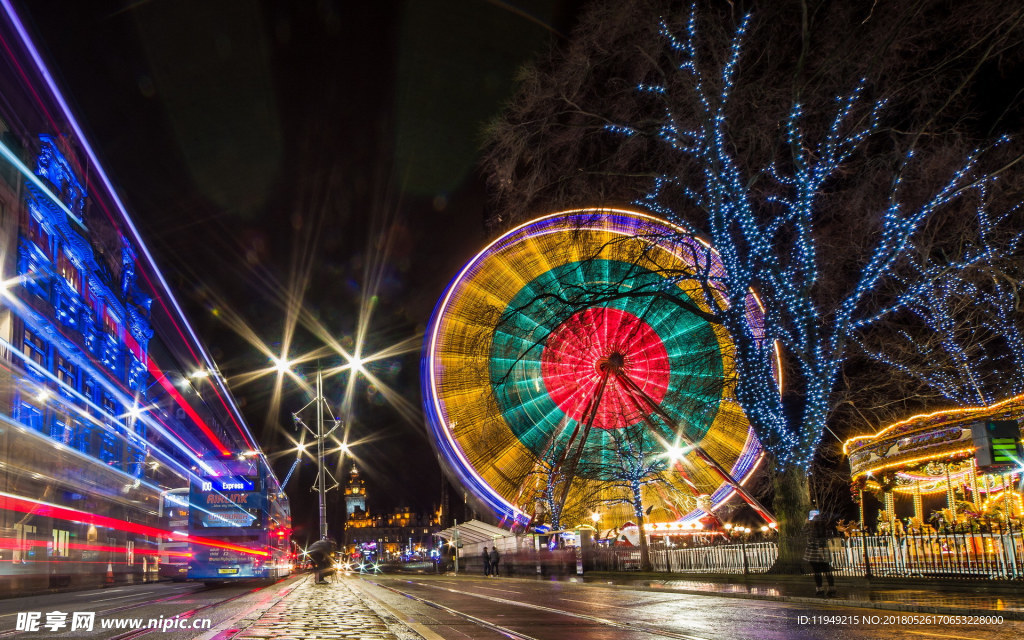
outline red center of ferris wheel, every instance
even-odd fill
[[[605,372],[609,373],[606,387],[601,395],[593,426],[602,429],[617,429],[638,423],[651,409],[639,395],[621,382],[618,375],[625,375],[655,402],[660,402],[667,391],[670,373],[670,366],[666,349],[657,333],[645,322],[631,313],[613,308],[591,308],[574,314],[554,330],[548,337],[541,356],[542,376],[549,396],[568,417],[579,422],[585,421],[588,407],[596,394],[598,384]]]

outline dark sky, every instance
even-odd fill
[[[475,166],[482,128],[510,94],[515,70],[570,29],[580,1],[434,0],[419,2],[192,0],[88,1],[33,0],[21,9],[70,104],[152,250],[229,383],[269,362],[232,327],[232,316],[240,318],[261,341],[279,350],[289,305],[283,292],[303,291],[301,306],[342,344],[351,346],[361,303],[378,294],[365,348],[369,352],[422,333],[434,303],[451,277],[486,241],[482,223],[487,201]],[[384,510],[404,504],[426,511],[439,501],[441,477],[419,411],[419,351],[374,364],[372,371],[409,401],[416,411],[404,417],[364,382],[358,387],[350,439],[375,438],[356,450],[368,479],[371,509]],[[292,430],[288,415],[309,401],[295,386],[287,387],[280,415],[269,415],[270,378],[233,387],[251,428],[271,456],[289,445],[281,433]],[[311,462],[288,485],[299,527],[316,516],[311,492],[315,471]],[[291,347],[292,355],[317,348],[323,341],[300,328]],[[324,394],[339,405],[342,379],[327,381]],[[285,454],[274,461],[282,480],[295,457]]]

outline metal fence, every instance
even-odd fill
[[[967,526],[928,532],[899,535],[854,535],[848,538],[829,541],[833,568],[840,575],[879,577],[946,577],[1011,580],[1024,578],[1024,535],[1019,527],[993,527],[982,530],[973,530]]]
[[[996,526],[981,528],[964,526],[926,532],[900,535],[879,535],[859,534],[829,539],[828,546],[833,571],[838,575],[856,577],[930,577],[993,580],[1024,580],[1024,534],[1018,526]],[[654,571],[681,573],[768,573],[779,556],[775,541],[759,541],[672,548],[652,546],[650,556]],[[587,564],[595,570],[633,571],[640,569],[640,551],[634,548],[613,548],[597,548]],[[795,541],[802,549],[803,541]]]
[[[757,543],[722,544],[673,549],[653,548],[649,551],[654,571],[688,573],[765,573],[773,566],[778,556],[777,544],[773,542],[756,542]],[[620,571],[640,570],[640,551],[636,549],[612,549],[601,549],[595,553],[593,565],[597,570]]]

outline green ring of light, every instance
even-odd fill
[[[548,395],[541,378],[541,358],[544,337],[550,335],[572,315],[586,308],[614,308],[631,313],[645,322],[656,332],[666,349],[671,369],[668,389],[659,406],[674,420],[686,426],[685,432],[690,441],[699,442],[708,432],[716,416],[724,383],[722,354],[715,331],[706,320],[661,297],[618,298],[606,303],[583,307],[561,303],[541,295],[570,290],[574,286],[601,284],[608,293],[655,286],[683,302],[697,306],[684,291],[656,273],[625,262],[608,260],[589,260],[556,266],[524,285],[505,308],[507,316],[495,330],[490,359],[490,375],[496,399],[506,423],[519,441],[536,456],[561,457],[576,422],[565,414]],[[593,429],[588,438],[587,455],[615,450],[607,441],[611,437],[604,429]],[[675,433],[652,413],[652,423],[657,426],[656,435],[668,442],[675,441]],[[655,440],[646,422],[639,431],[643,450],[654,450]],[[582,457],[579,475],[586,477],[587,462],[599,463]],[[567,424],[552,441],[552,434],[563,423]]]

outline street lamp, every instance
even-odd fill
[[[316,379],[315,396],[310,402],[297,412],[293,413],[293,418],[297,426],[301,425],[315,438],[317,450],[317,459],[318,471],[316,484],[314,488],[318,493],[320,539],[326,539],[328,531],[326,517],[326,492],[338,488],[339,483],[325,467],[324,462],[325,455],[324,442],[340,425],[340,420],[331,415],[333,426],[325,432],[323,409],[326,405],[329,414],[331,413],[322,392],[322,373],[318,365]],[[316,427],[315,431],[303,422],[299,414],[310,406],[310,404],[316,404]],[[329,488],[326,487],[326,479],[329,474],[334,485]],[[342,452],[346,450],[343,445]]]

